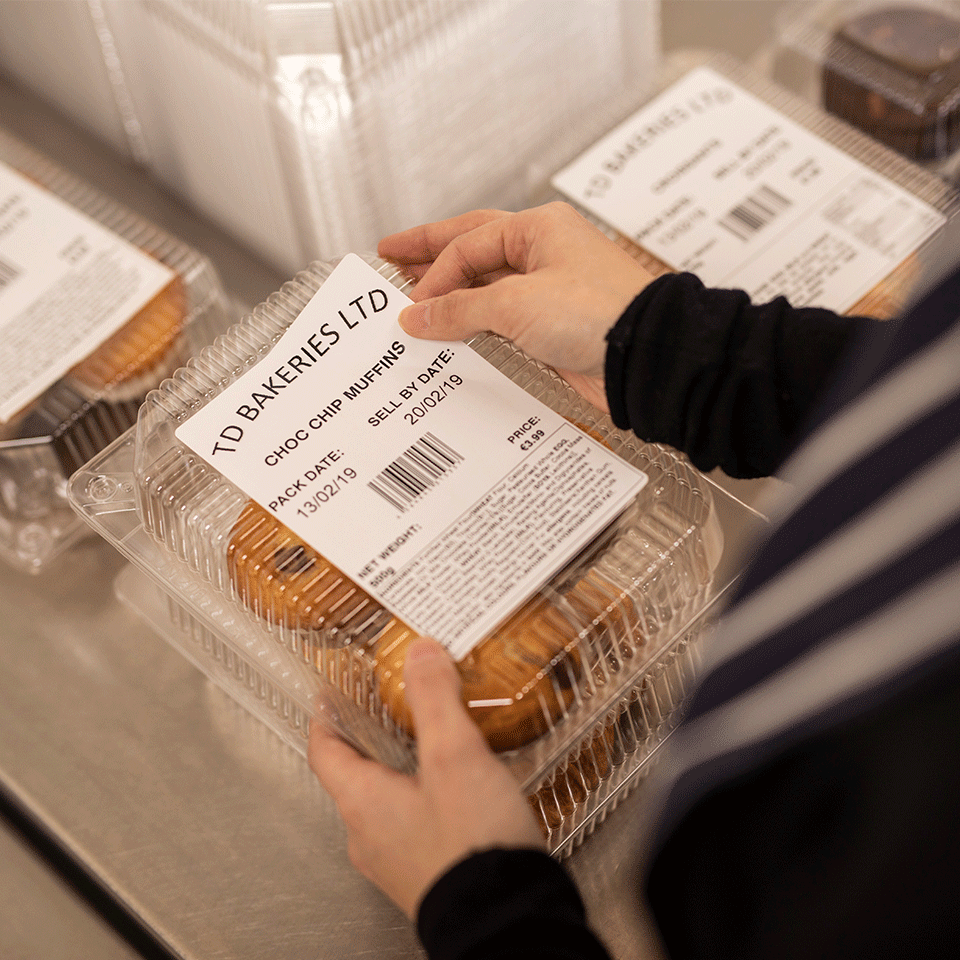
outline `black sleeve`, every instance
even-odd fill
[[[605,378],[608,400],[614,423],[648,441],[666,443],[684,452],[699,469],[707,471],[719,466],[731,477],[769,476],[787,457],[857,325],[876,321],[841,316],[821,308],[793,308],[782,296],[764,305],[753,305],[743,291],[706,288],[693,274],[681,273],[659,277],[636,298],[608,335]]]
[[[562,866],[545,853],[527,849],[494,849],[473,855],[452,868],[426,893],[417,916],[418,935],[431,960],[594,960],[609,960],[608,954],[587,925],[583,903],[576,888]]]
[[[687,814],[656,857],[648,881],[648,901],[671,960],[902,960],[907,957],[943,960],[957,956],[960,928],[956,889],[960,847],[960,668],[957,661],[888,706],[800,746],[709,794]]]

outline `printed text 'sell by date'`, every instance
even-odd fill
[[[325,481],[323,487],[302,501],[297,513],[305,517],[317,511],[323,504],[327,503],[342,489],[357,477],[357,472],[351,467],[342,468],[332,480],[324,476],[330,469],[336,469],[344,455],[341,450],[333,450],[324,455],[301,477],[292,482],[281,494],[269,502],[269,509],[276,511],[288,504],[300,494],[307,492],[309,484],[319,480]],[[532,415],[505,439],[525,452],[530,450],[547,435],[539,426],[540,418]]]

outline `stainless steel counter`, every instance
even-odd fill
[[[353,872],[345,858],[342,832],[332,806],[299,755],[245,713],[114,600],[111,583],[121,564],[105,544],[93,540],[52,569],[50,579],[4,576],[0,601],[5,614],[0,705],[0,762],[5,790],[178,958],[348,958],[373,953],[389,959],[418,955],[406,920]]]
[[[112,586],[123,560],[106,544],[90,538],[38,579],[0,568],[0,800],[15,807],[173,955],[184,960],[293,960],[419,957],[421,953],[407,920],[349,866],[338,815],[299,754],[250,717],[115,599]],[[230,291],[244,304],[258,303],[286,279],[255,258],[45,106],[0,79],[0,122],[89,181],[210,255]],[[0,823],[0,956],[51,958],[85,956],[124,960],[138,955],[66,889]],[[593,918],[617,960],[655,960],[660,952],[636,904],[631,855],[644,821],[642,787],[621,805],[569,862]],[[666,11],[665,36],[675,41],[687,21],[671,19]],[[757,485],[734,485],[737,494],[753,501]]]
[[[18,960],[37,957],[46,960],[75,960],[78,956],[101,960],[138,960],[143,956],[95,912],[83,898],[36,854],[35,847],[24,842],[19,833],[0,821],[0,955]]]

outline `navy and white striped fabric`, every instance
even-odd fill
[[[781,472],[791,489],[776,510],[774,531],[755,557],[718,632],[704,676],[684,723],[668,744],[659,775],[663,784],[661,839],[708,792],[783,753],[793,745],[875,708],[960,655],[960,274],[949,276],[897,324],[880,325],[836,384],[817,426]]]

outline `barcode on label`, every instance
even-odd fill
[[[462,456],[432,434],[428,432],[390,464],[366,485],[402,513],[424,494],[432,488],[463,460]]]
[[[771,188],[764,185],[732,209],[718,221],[720,225],[730,231],[741,240],[745,240],[772,221],[785,209],[791,205],[790,200]]]
[[[1,259],[0,260],[0,289],[6,286],[20,275],[20,271],[13,265]]]

